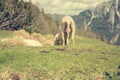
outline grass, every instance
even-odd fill
[[[119,46],[115,46],[109,45],[100,41],[100,40],[90,38],[80,37],[76,37],[76,41],[74,46],[73,46],[70,44],[66,46],[61,46],[41,47],[27,47],[23,46],[9,47],[1,49],[0,50],[0,77],[4,78],[2,79],[4,80],[11,79],[15,79],[20,78],[20,80],[119,80],[120,78],[120,48]]]
[[[8,38],[12,36],[13,32],[12,31],[0,30],[0,38]]]

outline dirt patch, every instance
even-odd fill
[[[68,49],[62,48],[56,48],[55,50],[64,52],[68,52]]]
[[[12,80],[20,80],[20,76],[17,74],[11,74],[12,78]]]
[[[40,53],[50,53],[50,51],[46,50],[41,50]]]

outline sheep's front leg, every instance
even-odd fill
[[[66,40],[66,44],[70,43],[69,42],[69,34],[71,33],[67,32],[67,34],[66,38],[67,36]]]
[[[72,36],[71,39],[74,46],[74,38],[75,34],[76,33],[72,32]]]
[[[62,44],[64,47],[65,43],[64,34],[63,31],[61,37],[62,35]]]

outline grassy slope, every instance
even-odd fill
[[[21,80],[98,80],[98,78],[102,78],[102,80],[110,80],[112,77],[112,80],[119,80],[120,78],[120,77],[118,74],[119,71],[120,73],[120,47],[116,46],[112,46],[104,43],[98,40],[94,39],[87,38],[81,37],[76,37],[76,41],[74,46],[71,45],[65,46],[43,47],[25,47],[21,46],[13,47],[9,47],[2,49],[0,49],[0,77],[4,77],[4,80],[12,77],[16,77],[19,76]]]
[[[0,38],[7,38],[11,37],[13,33],[11,32],[13,31],[10,31],[0,30]]]

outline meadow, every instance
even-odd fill
[[[81,36],[76,36],[75,39],[75,45],[70,44],[66,46],[58,46],[38,47],[31,47],[19,45],[15,46],[10,46],[4,43],[0,42],[0,80],[119,80],[120,78],[120,48],[119,46],[111,45],[105,43],[97,39],[83,37]],[[4,32],[1,32],[0,30],[0,39],[5,38],[11,37],[12,33],[2,31]]]

